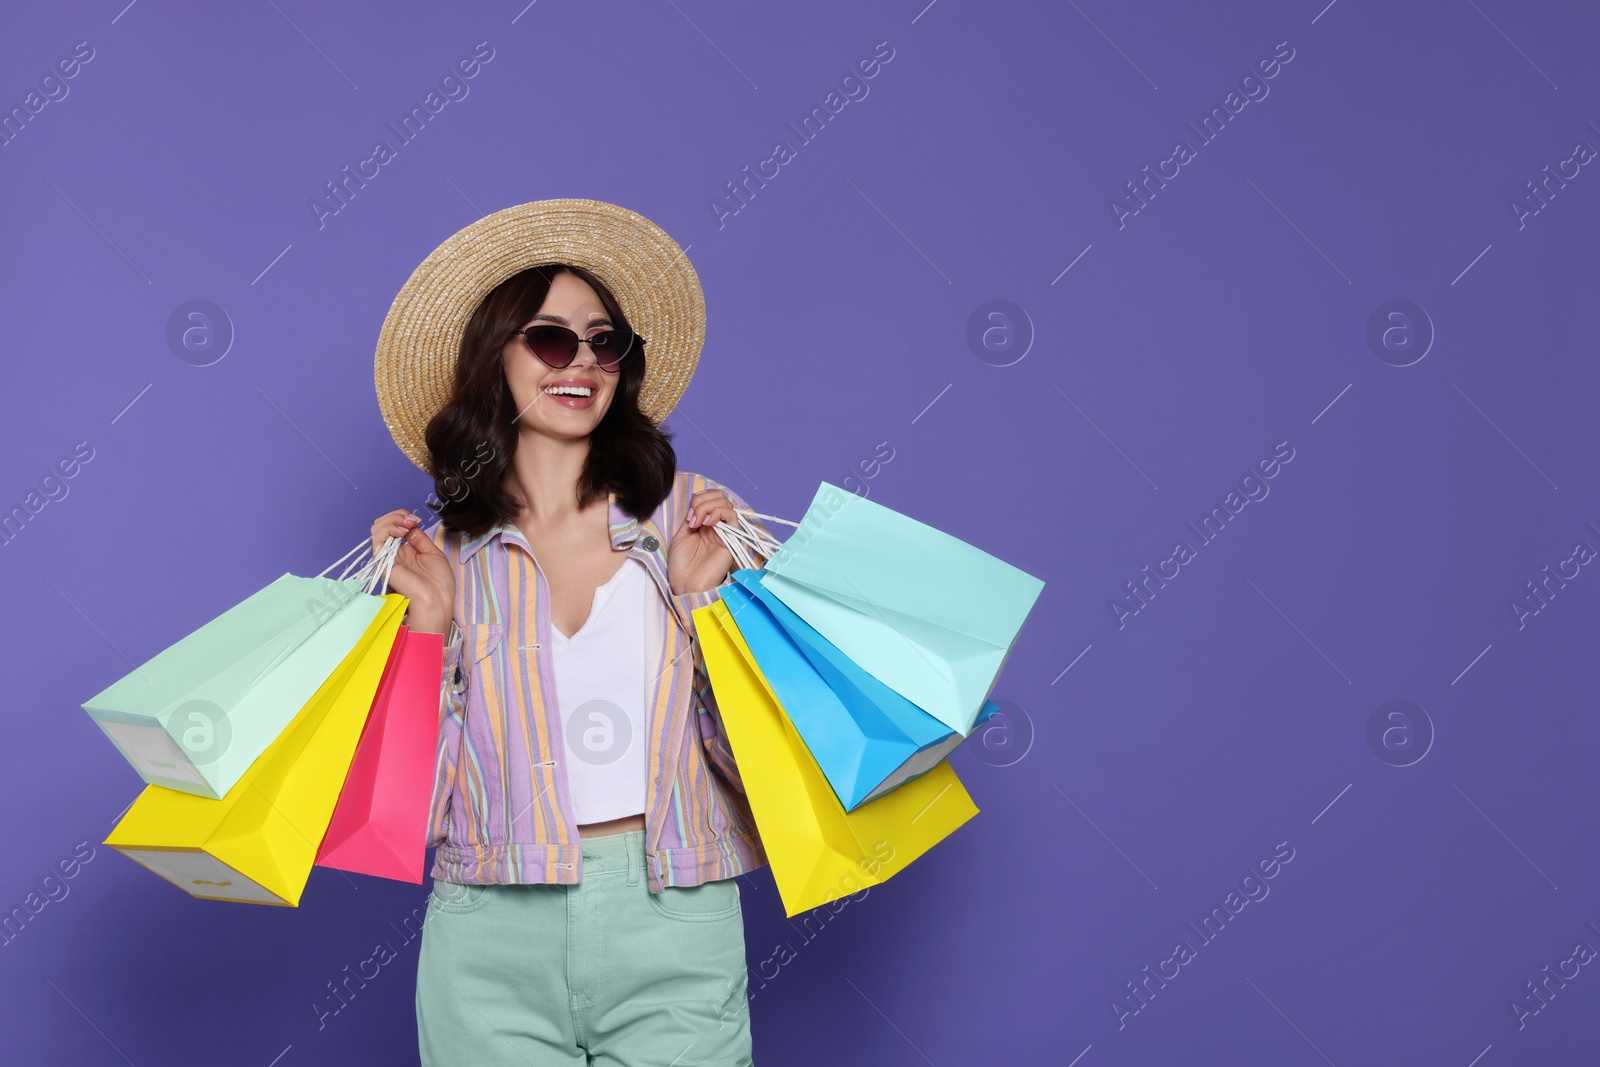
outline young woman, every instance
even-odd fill
[[[733,519],[740,496],[700,476],[677,470],[669,438],[641,409],[641,396],[676,366],[684,386],[684,352],[648,352],[612,285],[643,293],[653,281],[559,235],[545,240],[608,269],[613,285],[575,262],[539,262],[497,282],[476,304],[462,329],[445,401],[426,419],[425,444],[440,498],[440,523],[425,531],[418,516],[400,509],[374,521],[373,548],[403,537],[389,587],[410,599],[407,625],[418,632],[449,633],[441,690],[441,722],[430,840],[437,848],[420,952],[416,1005],[423,1064],[750,1064],[742,916],[736,876],[766,861],[693,636],[692,609],[714,600],[734,561],[712,527]],[[401,390],[384,384],[384,362],[398,359],[387,323],[379,354],[380,398],[397,441],[415,458],[414,428],[426,411],[398,418]],[[514,211],[593,201],[545,201],[480,220],[480,229]],[[542,244],[523,235],[517,255],[537,258]],[[635,227],[639,216],[601,205]]]

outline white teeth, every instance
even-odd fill
[[[553,395],[573,395],[583,397],[589,397],[593,391],[587,387],[562,385],[545,388],[544,392]]]

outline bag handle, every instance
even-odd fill
[[[756,564],[754,556],[758,554],[769,559],[784,546],[769,534],[756,528],[751,522],[751,518],[765,519],[798,528],[799,523],[735,506],[735,523],[718,522],[712,528],[728,549],[741,569],[754,568]]]
[[[354,567],[361,563],[366,551],[370,550],[370,538],[363,540],[333,564],[320,573],[317,577],[325,577],[334,569],[354,556],[356,557],[340,575],[338,580],[342,581]]]
[[[361,573],[367,575],[364,592],[375,595],[387,595],[389,577],[403,542],[401,537],[389,536],[383,547]]]
[[[366,558],[371,548],[370,538],[364,540],[323,571],[318,577],[325,577],[341,564],[350,561],[337,580],[342,581],[352,579],[362,581],[364,593],[381,595],[387,592],[389,575],[395,562],[402,539],[391,535],[375,556]]]

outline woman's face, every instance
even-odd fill
[[[518,424],[555,438],[576,439],[589,435],[602,420],[615,394],[621,374],[600,371],[590,345],[580,344],[571,364],[559,370],[548,365],[531,351],[524,336],[515,335],[502,351],[508,384],[519,413]],[[586,339],[613,323],[592,287],[571,273],[556,274],[541,309],[521,328],[544,324],[562,325]]]

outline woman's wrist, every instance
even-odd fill
[[[711,585],[704,589],[687,590],[678,588],[669,581],[669,587],[674,595],[681,596],[699,593],[706,593],[713,592],[729,581],[733,568],[731,568]]]
[[[405,619],[408,629],[413,632],[446,635],[451,621],[451,611],[425,604],[412,604],[408,610]]]

